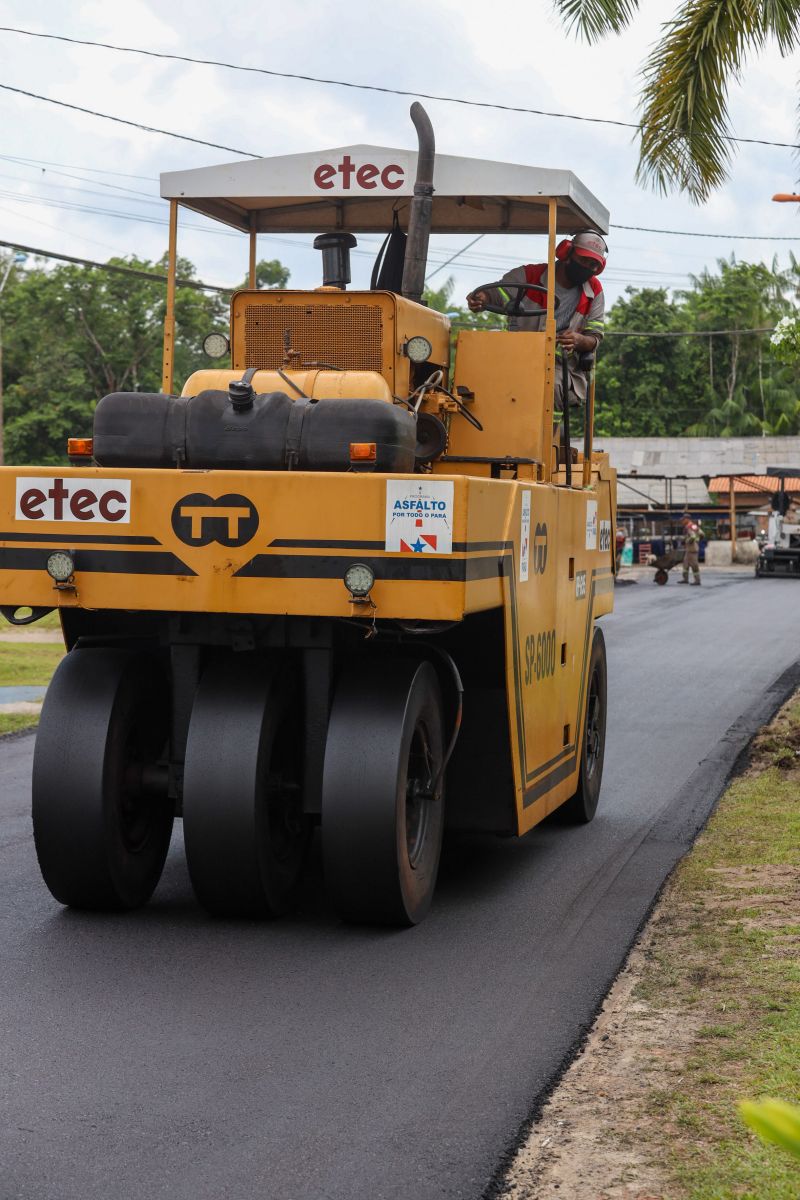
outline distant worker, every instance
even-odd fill
[[[701,533],[700,526],[692,522],[690,518],[684,518],[685,535],[684,554],[682,569],[683,576],[679,583],[688,584],[689,569],[693,571],[693,582],[696,586],[701,584],[699,565],[699,544]]]
[[[562,411],[563,378],[559,363],[562,347],[568,356],[570,404],[585,403],[588,391],[587,367],[581,361],[581,356],[594,353],[603,335],[604,301],[602,286],[597,278],[605,267],[608,248],[602,236],[593,230],[587,230],[561,242],[556,249],[555,294],[558,304],[555,314],[557,351],[557,366],[554,391],[554,411]],[[526,292],[520,306],[521,316],[509,315],[509,329],[513,331],[543,331],[545,326],[547,297],[539,289]],[[526,283],[545,289],[548,285],[547,263],[522,265],[509,271],[501,282]],[[501,306],[515,300],[519,293],[515,288],[508,293],[499,287],[468,294],[467,302],[471,312],[480,312],[486,304]]]

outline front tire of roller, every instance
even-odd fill
[[[601,785],[604,757],[607,707],[607,669],[605,645],[602,630],[595,628],[587,676],[586,703],[577,790],[572,797],[557,810],[558,815],[566,824],[587,824],[594,818],[597,809]]]
[[[290,672],[244,655],[223,657],[212,663],[202,677],[191,715],[186,754],[183,812],[185,845],[190,876],[197,899],[211,915],[232,918],[260,918],[282,915],[295,904],[309,844],[310,824],[302,809],[302,728],[298,698]]]
[[[325,754],[322,805],[322,846],[326,889],[340,916],[351,921],[406,926],[420,922],[429,910],[436,884],[444,823],[443,787],[437,800],[430,795],[430,784],[437,779],[443,762],[442,705],[436,672],[428,662],[367,660],[345,671],[339,683],[332,707]]]
[[[142,768],[156,765],[166,749],[169,725],[167,678],[156,659],[116,648],[74,649],[61,661],[45,697],[35,747],[32,785],[34,842],[43,878],[54,897],[64,905],[93,910],[133,909],[146,903],[158,883],[167,854],[174,817],[174,805],[166,796],[149,793],[142,786]]]

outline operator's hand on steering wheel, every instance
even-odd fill
[[[485,292],[479,290],[475,292],[468,294],[466,298],[470,312],[482,312],[487,298]]]

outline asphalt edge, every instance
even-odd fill
[[[671,840],[681,848],[664,875],[603,994],[597,997],[589,1020],[581,1026],[574,1042],[562,1058],[549,1084],[534,1097],[531,1109],[500,1158],[497,1166],[479,1200],[503,1200],[507,1195],[507,1177],[519,1151],[529,1136],[545,1105],[557,1088],[567,1070],[584,1050],[590,1033],[611,989],[624,968],[672,874],[694,844],[728,786],[748,765],[750,747],[757,732],[772,719],[783,705],[800,687],[800,658],[781,673],[726,731],[714,749],[722,754],[713,753],[702,760],[685,783],[656,817],[630,859],[649,843]],[[699,794],[699,798],[683,812],[679,801]],[[670,830],[670,821],[684,825],[682,838],[677,830]],[[672,809],[680,810],[677,818]]]
[[[0,734],[0,746],[7,742],[21,739],[31,735],[35,735],[38,729],[38,724],[24,729],[10,731]]]

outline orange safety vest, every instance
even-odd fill
[[[581,288],[581,294],[575,311],[582,316],[588,315],[594,298],[603,291],[602,285],[596,276],[592,276],[587,280],[591,295],[584,284]],[[524,267],[527,284],[540,284],[547,267],[546,263],[539,264],[528,264]],[[526,296],[541,308],[546,308],[546,301],[543,297],[543,293],[527,291]]]

